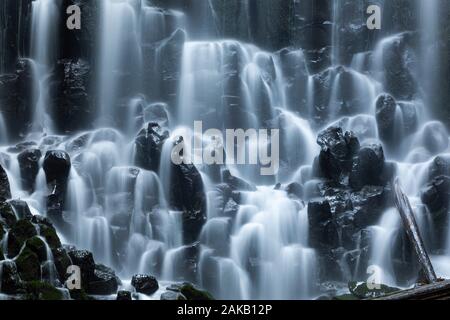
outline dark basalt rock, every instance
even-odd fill
[[[116,300],[121,301],[132,301],[131,292],[123,290],[119,290],[117,294]]]
[[[231,174],[229,170],[224,170],[222,173],[223,178],[223,182],[228,184],[233,191],[238,191],[236,190],[243,191],[255,191],[258,189],[254,185],[248,182],[243,179],[236,177]]]
[[[90,294],[99,295],[108,295],[116,293],[119,285],[120,281],[113,270],[103,265],[96,265],[93,277],[89,283],[87,292]]]
[[[26,281],[30,281],[42,278],[41,277],[41,266],[38,255],[32,251],[29,247],[25,246],[25,248],[21,251],[19,255],[16,259],[16,263],[19,274],[22,280]]]
[[[16,222],[12,227],[9,232],[8,239],[8,257],[12,258],[16,256],[20,251],[22,247],[27,239],[37,235],[36,227],[28,220],[23,219]]]
[[[37,175],[39,171],[39,161],[42,155],[40,149],[29,149],[24,151],[18,155],[18,159],[21,175],[22,186],[29,192],[32,193],[34,189],[34,185]]]
[[[5,227],[10,228],[17,222],[17,219],[14,213],[14,211],[11,205],[7,202],[0,202],[0,221],[2,221],[5,226]]]
[[[193,164],[184,164],[176,165],[172,163],[171,170],[171,185],[169,199],[170,205],[175,209],[183,212],[183,236],[185,243],[190,243],[197,240],[197,239],[202,227],[206,220],[206,197],[201,174]]]
[[[15,140],[27,133],[32,119],[33,111],[33,99],[35,98],[37,90],[37,82],[33,80],[34,68],[30,59],[18,59],[15,68],[15,72],[10,74],[4,74],[0,75],[0,110],[4,116],[5,120],[7,124],[15,124],[14,126],[10,125],[8,127],[9,138]]]
[[[132,286],[136,289],[137,292],[142,293],[147,295],[151,295],[156,292],[159,288],[159,286],[157,280],[153,276],[141,274],[137,274],[139,275],[134,275],[131,282]]]
[[[429,167],[429,181],[439,176],[450,176],[450,156],[444,155],[440,156],[438,156],[434,158]]]
[[[7,202],[11,205],[11,206],[18,217],[20,219],[30,219],[33,217],[27,202],[26,202],[22,200],[11,200]]]
[[[421,194],[421,200],[435,216],[439,213],[447,214],[447,211],[450,205],[450,176],[439,176],[435,178],[422,189]]]
[[[160,299],[160,300],[173,301],[187,300],[185,296],[179,292],[171,291],[167,291],[163,293],[162,292]]]
[[[9,182],[6,172],[0,164],[0,201],[5,201],[11,198],[11,194]]]
[[[383,149],[380,144],[373,144],[371,145],[363,146],[358,152],[354,159],[351,173],[349,179],[350,186],[355,190],[359,190],[366,185],[385,185],[387,181],[382,181],[383,173],[385,166],[385,159]]]
[[[293,182],[286,186],[286,192],[287,192],[289,196],[295,197],[299,199],[302,199],[303,197],[303,189],[302,185],[296,182]]]
[[[63,282],[67,279],[67,269],[71,264],[72,266],[72,262],[67,252],[64,248],[60,247],[53,250],[52,251],[55,267],[57,271],[60,281]]]
[[[86,250],[72,250],[67,252],[69,256],[73,265],[79,266],[81,271],[81,279],[82,287],[86,290],[88,289],[88,285],[91,279],[93,279],[95,275],[95,264],[94,259],[92,253]]]
[[[69,154],[67,152],[59,150],[55,150],[51,151],[47,151],[44,159],[43,168],[46,174],[47,182],[55,185],[60,188],[65,188],[68,177],[70,172],[71,166],[71,162]]]
[[[383,94],[378,97],[376,104],[376,117],[378,129],[379,134],[381,139],[386,142],[390,142],[394,139],[395,127],[395,119],[397,104],[395,99],[391,95],[387,94]]]
[[[159,170],[161,154],[163,146],[165,142],[169,136],[169,132],[165,129],[161,127],[158,123],[152,122],[148,124],[147,129],[143,129],[138,135],[135,141],[136,151],[135,161],[136,165],[142,168],[153,171],[157,172]]]
[[[94,60],[96,46],[98,40],[96,35],[100,24],[100,6],[97,1],[81,0],[63,0],[60,9],[60,15],[65,18],[66,14],[66,9],[72,5],[76,5],[80,7],[82,14],[82,28],[79,30],[76,29],[72,30],[68,29],[66,25],[66,19],[60,19],[59,26],[54,26],[59,29],[60,34],[59,39],[60,43],[59,58],[64,59],[79,59]]]
[[[90,127],[89,121],[92,119],[94,111],[93,108],[93,102],[89,91],[91,86],[91,67],[87,61],[80,59],[76,60],[64,59],[58,61],[50,79],[49,90],[51,111],[57,130],[62,133],[79,131]]]
[[[25,248],[29,249],[32,252],[36,255],[40,263],[47,261],[47,252],[45,243],[39,237],[35,236],[26,241]]]
[[[26,298],[28,300],[46,300],[53,301],[62,300],[63,296],[62,292],[50,284],[44,281],[30,281],[25,284]]]
[[[22,282],[19,275],[15,262],[11,260],[7,260],[0,262],[2,270],[2,276],[0,280],[1,282],[1,292],[8,294],[14,294],[18,293],[22,290],[23,286]]]
[[[318,135],[317,143],[321,146],[321,150],[318,161],[321,175],[322,175],[326,178],[338,181],[350,172],[352,168],[353,158],[358,152],[360,147],[358,139],[350,132],[343,133],[341,128],[337,127],[330,127]]]
[[[396,99],[403,100],[413,100],[413,99],[418,91],[418,86],[412,66],[418,61],[414,47],[414,39],[416,38],[417,34],[413,32],[405,32],[400,34],[387,45],[384,46],[382,54],[383,60],[383,72],[385,79],[385,88],[389,88],[389,93],[393,95]]]
[[[197,287],[191,283],[185,282],[181,284],[174,284],[168,287],[167,288],[168,291],[179,293],[183,296],[184,296],[186,300],[195,300],[199,301],[214,300],[210,293]]]

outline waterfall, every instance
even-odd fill
[[[425,204],[424,193],[436,177],[450,175],[446,159],[450,159],[450,138],[444,120],[433,117],[437,82],[444,66],[438,45],[441,38],[439,0],[418,0],[403,12],[386,12],[391,6],[377,0],[383,7],[383,30],[373,35],[364,29],[367,15],[363,4],[354,5],[347,0],[337,0],[330,3],[294,1],[295,10],[281,17],[263,16],[275,8],[277,1],[182,1],[100,0],[94,15],[83,18],[83,29],[65,43],[58,27],[65,16],[64,0],[33,0],[31,11],[30,56],[22,58],[31,69],[33,83],[28,83],[23,70],[0,79],[0,89],[7,88],[11,93],[0,91],[0,163],[10,182],[11,198],[25,201],[32,215],[52,219],[48,196],[59,188],[51,188],[45,161],[47,151],[66,151],[72,163],[59,201],[62,224],[55,223],[61,242],[92,252],[96,263],[112,267],[125,284],[120,289],[131,289],[130,280],[135,273],[150,274],[167,283],[190,281],[211,292],[217,299],[314,299],[322,295],[332,296],[330,285],[347,291],[347,280],[366,281],[364,268],[375,265],[382,273],[381,283],[393,286],[410,286],[417,280],[404,239],[401,218],[386,193],[391,192],[389,175],[398,177],[413,206],[418,223],[439,275],[446,276],[450,265],[450,217],[441,217]],[[246,161],[265,150],[273,151],[277,140],[261,141],[247,132],[266,130],[279,138],[279,170],[272,176],[261,176],[262,164],[235,164],[232,157],[241,152]],[[41,235],[47,256],[41,266],[42,280],[58,286],[57,256]],[[85,110],[88,120],[75,132],[66,129],[56,136],[55,128],[64,128],[63,119],[54,113],[61,107],[71,117]],[[228,153],[226,140],[206,135],[206,130],[223,137],[227,130],[241,130],[248,136]],[[18,136],[10,119],[29,107],[33,117]],[[202,157],[217,146],[223,147],[225,163],[208,165]],[[84,60],[89,73],[62,67],[64,61]],[[31,106],[24,106],[23,91],[12,91],[21,86],[34,89]],[[53,88],[63,89],[67,102],[53,107]],[[183,144],[182,164],[173,163],[174,144]],[[0,245],[6,259],[10,230],[5,229]],[[42,155],[33,164],[24,151],[38,148]],[[320,134],[329,127],[340,127],[342,132],[325,138]],[[65,55],[70,46],[81,46],[75,57]],[[14,260],[0,260],[0,293],[3,268]],[[276,24],[289,21],[289,32]],[[366,173],[376,167],[376,178]],[[413,19],[418,29],[406,25]]]
[[[52,132],[52,119],[49,115],[48,106],[48,79],[51,69],[56,61],[58,34],[57,30],[54,26],[59,23],[59,13],[60,1],[48,0],[37,0],[32,3],[32,17],[31,54],[35,81],[38,83],[38,92],[34,93],[35,97],[34,101],[36,104],[33,117],[33,129],[38,132]]]

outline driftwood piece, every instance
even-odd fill
[[[403,222],[407,235],[413,246],[418,258],[421,267],[423,271],[425,277],[428,283],[434,283],[438,280],[426,250],[422,239],[408,198],[401,189],[399,179],[397,178],[394,184],[394,191],[395,203],[398,210],[402,218]]]
[[[373,300],[450,300],[450,279],[445,281],[435,282],[436,283],[421,286],[416,288],[411,289],[397,292],[387,296],[378,298]]]

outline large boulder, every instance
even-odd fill
[[[67,152],[58,150],[47,151],[44,159],[43,168],[47,179],[47,183],[54,184],[60,187],[65,187],[68,179],[71,167],[71,162],[69,154]]]
[[[113,270],[103,265],[96,265],[93,278],[89,283],[87,292],[90,294],[99,295],[109,295],[113,294],[117,292],[120,281]]]
[[[94,259],[92,253],[86,250],[72,250],[68,252],[69,256],[73,265],[80,267],[81,275],[81,280],[82,286],[85,290],[89,288],[88,285],[91,279],[93,279],[95,275],[95,264]]]
[[[131,283],[134,288],[135,288],[137,292],[142,293],[147,295],[151,295],[156,292],[159,288],[158,281],[153,276],[141,274],[136,274],[138,275],[133,275]]]

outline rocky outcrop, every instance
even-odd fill
[[[318,143],[321,147],[321,152],[315,163],[314,174],[320,176],[321,180],[317,185],[317,195],[309,201],[308,208],[310,244],[318,250],[321,263],[321,277],[328,279],[335,279],[342,276],[341,264],[343,260],[351,266],[356,267],[356,260],[360,268],[368,261],[371,242],[365,239],[370,238],[370,234],[365,231],[369,227],[378,223],[386,209],[393,205],[391,182],[395,173],[395,166],[385,161],[383,149],[379,144],[374,143],[361,145],[352,132],[343,132],[341,128],[331,127],[319,134]]]

